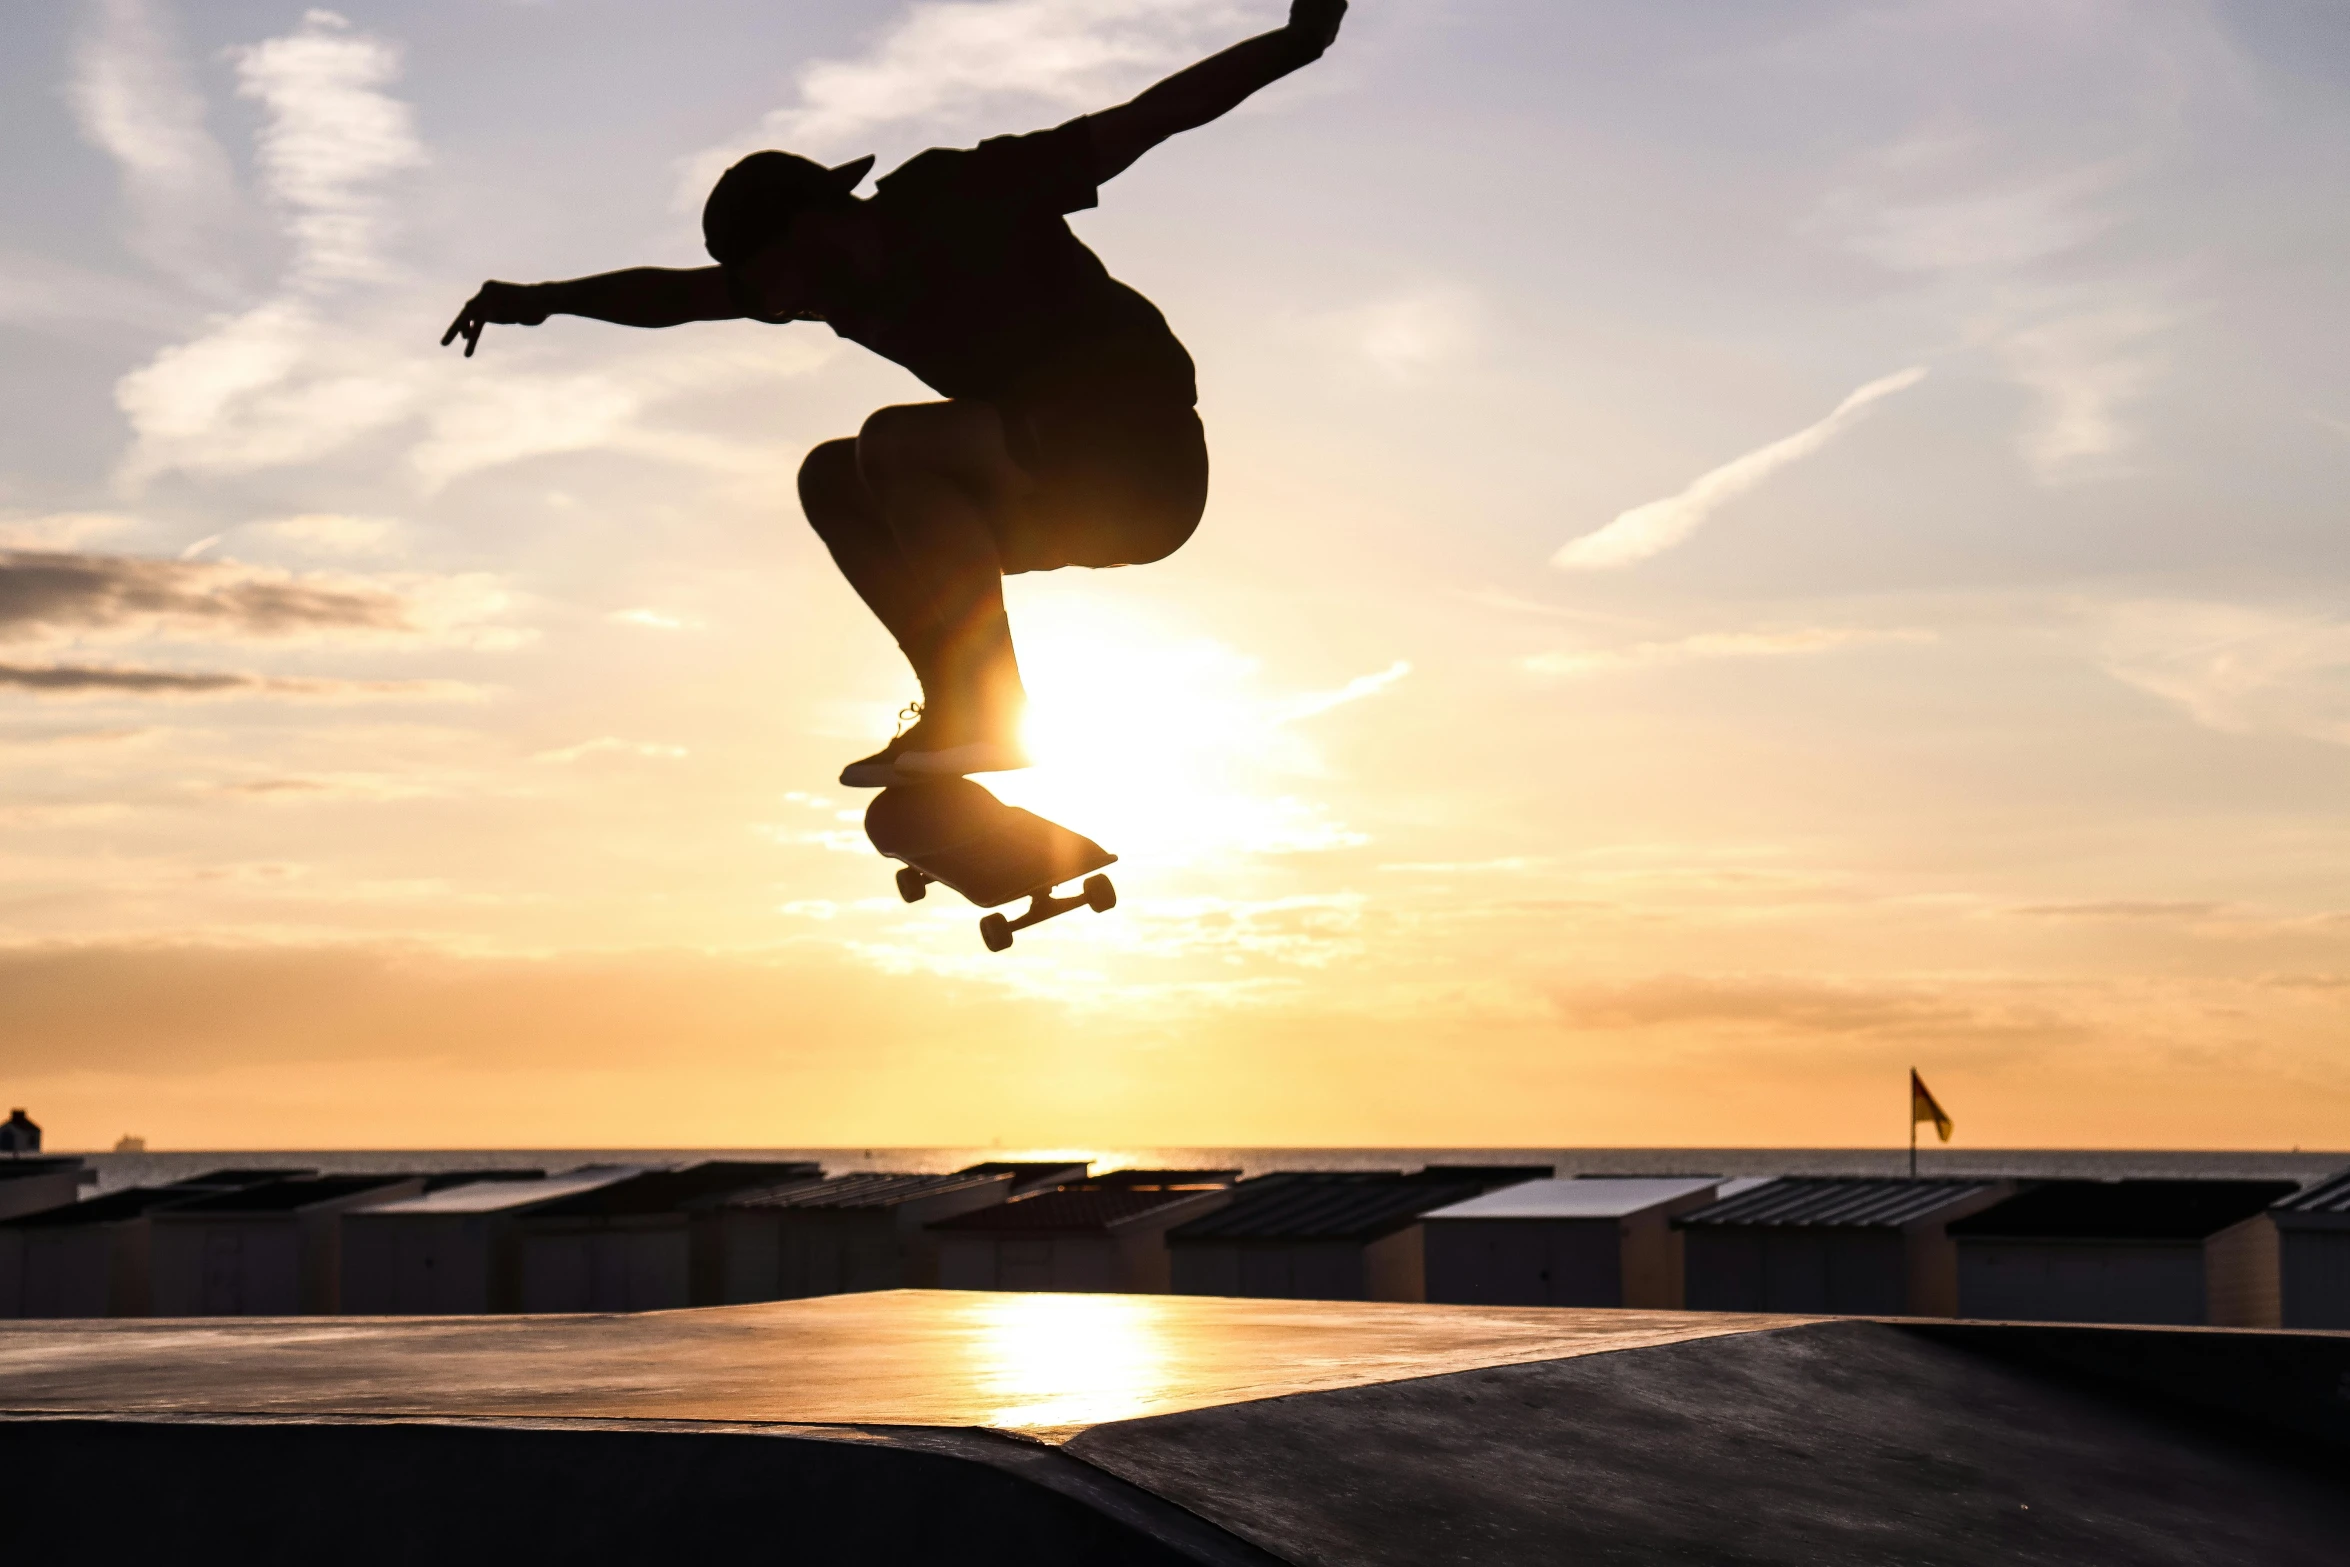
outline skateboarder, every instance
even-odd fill
[[[486,324],[536,325],[556,313],[652,328],[705,320],[816,321],[906,367],[946,400],[879,409],[853,438],[820,443],[799,469],[801,505],[845,577],[900,644],[922,687],[917,720],[877,752],[848,765],[840,782],[859,788],[1027,766],[1018,731],[1025,704],[1002,593],[1003,575],[1073,565],[1104,567],[1155,562],[1184,544],[1204,511],[1208,468],[1191,360],[1153,304],[1113,278],[1068,228],[1064,215],[1095,206],[1098,187],[1168,136],[1212,121],[1266,85],[1317,59],[1336,37],[1347,0],[1294,0],[1287,24],[1183,70],[1123,105],[1040,132],[922,153],[881,179],[872,198],[853,196],[871,156],[831,169],[782,151],[756,152],[725,171],[702,216],[712,268],[640,268],[536,286],[486,282],[441,340],[463,337],[470,357]]]

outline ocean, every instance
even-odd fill
[[[1907,1149],[1609,1148],[1385,1148],[1085,1147],[1039,1149],[992,1147],[545,1149],[465,1150],[223,1150],[85,1154],[98,1176],[95,1194],[134,1185],[152,1185],[226,1166],[311,1169],[326,1172],[417,1172],[531,1168],[552,1172],[590,1163],[669,1165],[704,1159],[815,1160],[832,1174],[856,1171],[945,1171],[983,1160],[1089,1158],[1097,1169],[1134,1168],[1238,1169],[1249,1176],[1284,1170],[1413,1170],[1430,1163],[1544,1165],[1572,1175],[1901,1175],[1908,1167]],[[2285,1151],[1921,1149],[1917,1163],[1920,1176],[2004,1176],[2036,1178],[2206,1177],[2318,1179],[2350,1167],[2350,1152]]]

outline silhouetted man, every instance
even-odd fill
[[[1294,0],[1288,23],[1175,74],[1124,105],[1049,130],[922,153],[879,181],[871,199],[853,196],[871,157],[830,169],[786,152],[757,152],[728,169],[711,192],[702,221],[713,268],[640,268],[538,286],[487,282],[444,334],[444,346],[462,334],[470,357],[486,323],[535,325],[560,312],[645,328],[716,319],[818,320],[908,369],[947,400],[879,409],[853,438],[817,445],[798,474],[803,509],[845,576],[903,649],[922,686],[918,721],[840,777],[855,788],[1027,766],[1018,731],[1025,704],[1001,588],[1005,573],[1146,563],[1168,556],[1191,536],[1205,507],[1208,467],[1191,360],[1153,304],[1115,279],[1068,228],[1064,215],[1095,206],[1098,187],[1167,137],[1218,118],[1257,90],[1319,57],[1336,36],[1347,0]]]

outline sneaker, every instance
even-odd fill
[[[893,759],[898,777],[944,777],[1024,769],[1031,765],[1029,757],[1016,742],[982,740],[961,745],[934,749],[902,748]]]
[[[922,713],[922,704],[917,701],[906,706],[899,714],[899,732],[881,750],[847,765],[839,776],[841,786],[849,788],[884,788],[904,780],[896,765],[908,743],[916,738]]]

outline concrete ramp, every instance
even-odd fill
[[[11,1545],[28,1558],[218,1555],[250,1561],[625,1563],[710,1555],[748,1562],[1054,1567],[1264,1567],[1268,1564],[1726,1563],[1874,1567],[1975,1563],[2339,1565],[2350,1533],[2350,1335],[2070,1328],[1669,1313],[904,1291],[636,1316],[33,1322],[0,1326],[0,1472],[9,1478]]]
[[[1974,1343],[1955,1343],[1879,1322],[1846,1321],[1257,1402],[1097,1427],[1073,1439],[1066,1450],[1182,1505],[1295,1564],[1737,1563],[1794,1567],[1934,1567],[1938,1564],[2338,1565],[2350,1558],[2350,1496],[2343,1450],[2046,1366],[2021,1366]]]

